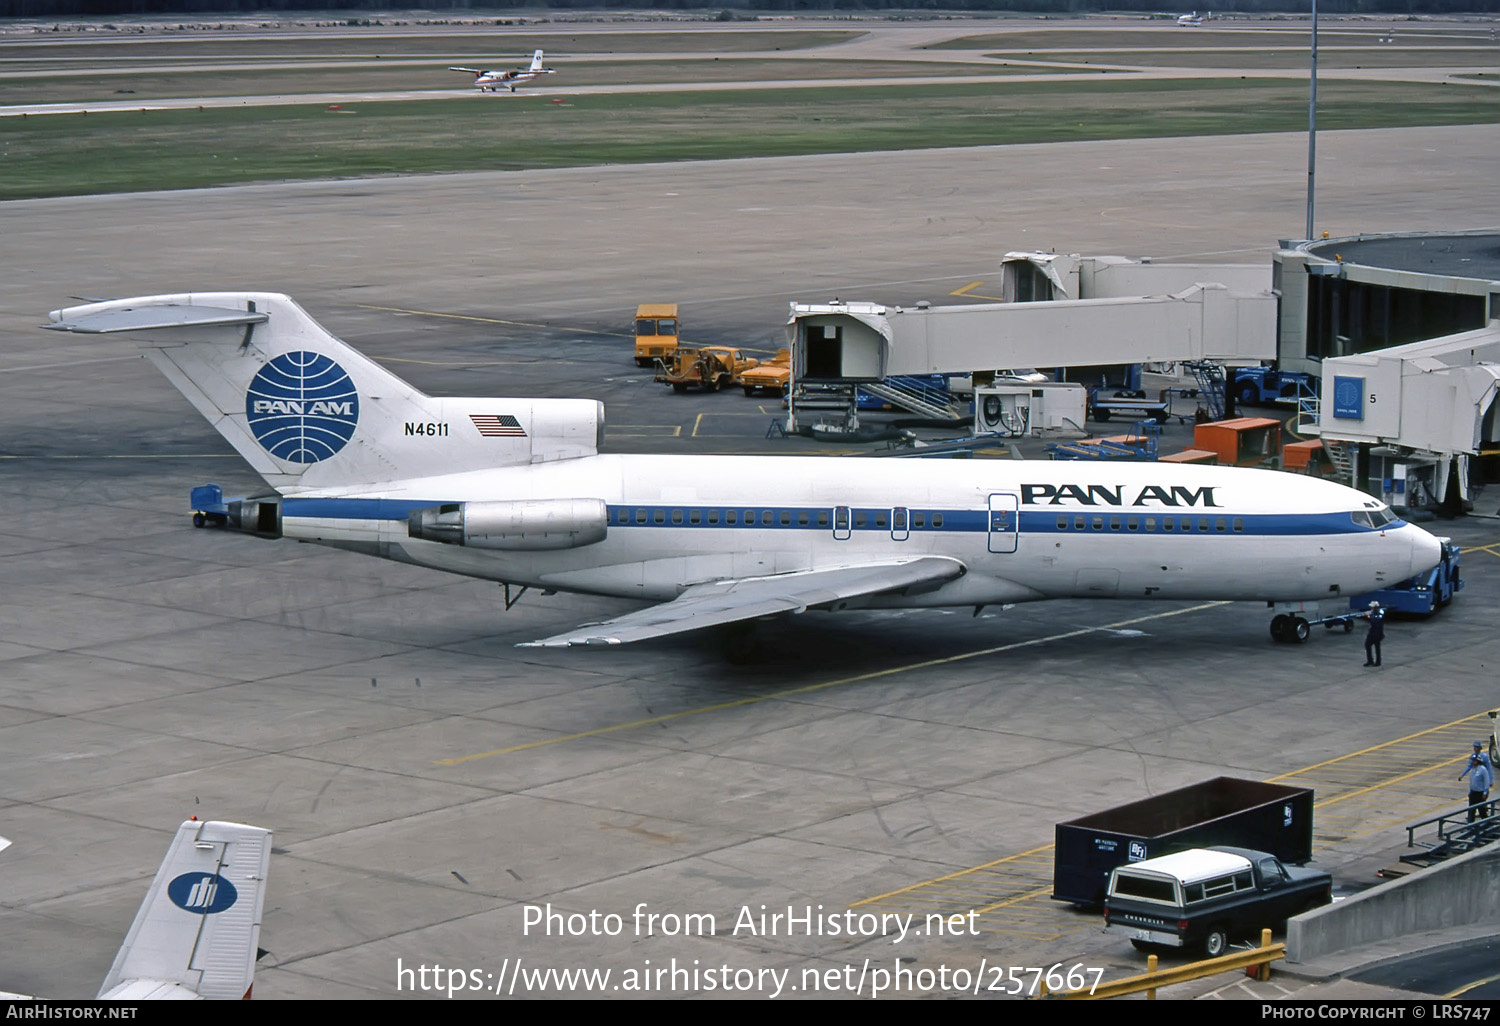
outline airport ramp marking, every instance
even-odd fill
[[[358,308],[382,312],[400,313],[415,316],[430,317],[483,323],[500,324],[517,327],[573,332],[599,336],[625,338],[635,338],[632,334],[622,332],[604,331],[594,328],[582,328],[481,316],[363,304],[358,304]]]
[[[918,670],[953,664],[1006,652],[1118,629],[1141,623],[1197,612],[1229,604],[1224,601],[1215,601],[1116,622],[1015,642],[951,656],[888,668],[756,696],[728,701],[501,748],[434,761],[433,766],[455,766],[483,759],[687,718],[816,692],[844,685],[883,678]]]
[[[992,297],[976,293],[972,291],[985,284],[985,280],[976,280],[949,292],[949,296],[973,298],[996,302],[1004,302],[1001,297]]]

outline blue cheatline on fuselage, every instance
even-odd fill
[[[1183,534],[1188,535],[1297,536],[1376,533],[1406,526],[1400,519],[1376,528],[1355,523],[1353,511],[1306,514],[1235,514],[1223,512],[1112,511],[1055,508],[1044,511],[1021,511],[1018,533],[1031,535],[1111,533],[1153,535]],[[765,506],[749,502],[726,506],[641,505],[624,503],[607,506],[610,529],[757,530],[788,530],[826,532],[833,530],[832,506]],[[287,498],[283,500],[283,517],[333,520],[406,521],[413,511],[453,503],[449,500],[410,500],[359,498]],[[985,533],[990,526],[989,511],[980,509],[943,509],[906,507],[907,529],[914,533]],[[889,533],[891,507],[849,507],[850,530]],[[736,522],[726,521],[732,512]]]

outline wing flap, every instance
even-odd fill
[[[519,646],[524,647],[561,647],[598,644],[622,644],[782,613],[794,613],[878,594],[919,591],[937,587],[967,572],[961,561],[946,557],[928,557],[810,570],[772,576],[706,583],[689,587],[672,601]]]

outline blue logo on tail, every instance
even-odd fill
[[[246,398],[246,410],[249,426],[259,443],[274,457],[293,463],[311,464],[327,459],[339,452],[352,437],[358,422],[359,398],[353,382],[341,366],[324,355],[298,350],[277,356],[258,372],[250,384]]]
[[[230,881],[214,873],[196,871],[179,875],[168,884],[167,890],[170,900],[180,908],[192,913],[211,914],[225,911],[234,905],[238,898],[237,890]]]

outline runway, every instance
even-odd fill
[[[0,586],[0,832],[16,843],[0,857],[6,989],[51,997],[93,996],[176,825],[189,815],[254,822],[276,831],[257,998],[444,996],[400,970],[443,965],[515,985],[517,967],[611,970],[610,987],[651,967],[726,967],[766,996],[778,973],[835,972],[827,992],[851,994],[856,966],[965,969],[1062,963],[1138,972],[1134,951],[1061,908],[1045,931],[1023,931],[996,908],[970,934],[886,936],[733,929],[744,912],[843,911],[870,898],[1048,845],[1055,822],[1217,775],[1270,778],[1490,709],[1498,589],[1486,550],[1466,558],[1467,591],[1438,620],[1390,625],[1384,673],[1363,671],[1357,638],[1320,634],[1304,647],[1271,645],[1264,609],[1234,605],[1064,602],[989,612],[803,615],[774,631],[772,656],[758,667],[729,667],[697,637],[603,651],[516,650],[515,644],[629,607],[577,596],[529,597],[507,613],[494,586],[328,550],[191,528],[187,489],[211,479],[237,495],[257,487],[251,472],[126,341],[43,333],[36,325],[70,298],[229,288],[288,291],[338,335],[432,393],[586,395],[608,402],[611,451],[783,451],[763,431],[774,411],[736,395],[676,397],[632,365],[626,332],[636,302],[679,301],[688,338],[775,347],[789,302],[844,298],[907,304],[997,276],[1001,255],[1016,248],[1258,263],[1303,225],[1306,140],[1289,135],[1073,144],[311,183],[0,204]],[[1496,133],[1482,127],[1321,134],[1318,227],[1332,234],[1495,227]],[[1407,804],[1393,803],[1319,853],[1351,882],[1403,838]],[[1493,520],[1443,525],[1466,549],[1500,542]],[[558,929],[528,928],[528,908],[559,912]],[[635,910],[661,916],[642,934]]]

